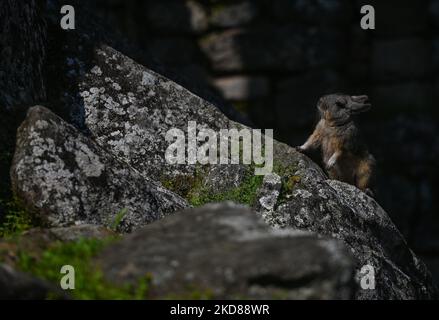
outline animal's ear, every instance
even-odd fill
[[[326,104],[324,99],[322,98],[320,98],[317,104],[317,106],[318,110],[322,113],[328,109],[327,104]]]

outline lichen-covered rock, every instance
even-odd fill
[[[438,297],[437,289],[433,286],[431,276],[425,266],[410,249],[402,236],[384,210],[372,199],[355,187],[338,181],[327,180],[326,176],[318,168],[311,166],[308,159],[298,159],[290,175],[298,177],[295,184],[285,195],[283,201],[279,201],[275,210],[263,210],[263,216],[267,222],[276,227],[291,227],[297,229],[305,230],[342,240],[350,249],[356,260],[357,273],[367,264],[375,268],[376,284],[375,290],[358,290],[356,297],[360,299],[433,299]],[[295,158],[294,152],[291,150],[289,158]]]
[[[82,109],[77,109],[72,116],[78,120],[78,115],[83,114],[84,122],[80,127],[86,127],[96,142],[127,162],[138,170],[144,175],[161,181],[165,184],[179,177],[189,183],[188,176],[196,179],[200,178],[207,183],[213,178],[209,171],[219,171],[213,166],[207,166],[169,165],[165,158],[165,151],[171,143],[165,139],[169,129],[181,129],[187,136],[189,121],[196,121],[197,129],[208,128],[216,131],[241,126],[227,119],[216,107],[172,81],[148,69],[117,51],[107,46],[96,49],[96,57],[93,61],[94,65],[79,84]],[[224,185],[230,188],[239,184],[242,173],[228,176],[235,179],[220,179],[217,189]],[[235,172],[235,165],[223,165],[220,170],[230,172]]]
[[[77,241],[83,239],[104,239],[117,235],[113,231],[106,228],[102,226],[96,225],[89,225],[85,224],[83,225],[78,225],[67,227],[61,227],[46,229],[41,230],[40,232],[47,232],[55,238],[60,241],[66,242],[69,241]]]
[[[25,121],[20,127],[17,134],[17,145],[11,172],[11,176],[14,192],[39,219],[50,226],[65,226],[73,224],[96,224],[110,226],[114,224],[120,231],[127,232],[188,206],[186,201],[165,189],[159,184],[145,177],[125,163],[116,159],[77,130],[43,107],[36,106],[30,109]]]
[[[154,38],[146,37],[147,45],[140,48],[135,45],[133,41],[114,31],[114,28],[102,19],[97,12],[102,12],[102,7],[96,6],[96,1],[71,0],[69,3],[82,13],[76,15],[76,27],[75,32],[60,32],[59,22],[61,7],[66,4],[60,0],[49,0],[45,14],[49,34],[47,47],[50,51],[45,69],[48,90],[47,107],[65,119],[71,121],[82,130],[86,131],[86,127],[80,127],[83,122],[83,102],[78,86],[83,76],[97,64],[92,61],[96,53],[94,49],[101,44],[105,44],[121,52],[153,70],[184,86],[204,99],[214,104],[230,117],[248,123],[248,119],[238,112],[206,83],[206,76],[201,67],[193,62],[189,65],[187,59],[193,56],[196,50],[182,33],[194,32],[205,24],[203,16],[204,9],[195,1],[184,2],[180,1],[168,1],[164,3],[152,1],[144,2],[145,15],[154,15],[153,19],[159,24],[165,21],[173,28],[178,29],[178,36],[171,41],[166,37],[158,36]],[[167,58],[169,51],[180,52],[179,59],[185,62],[183,66],[168,65]],[[128,2],[123,5],[132,6],[138,13],[138,5]],[[191,16],[193,20],[186,20],[186,13]],[[192,28],[192,22],[198,27]],[[147,25],[147,19],[143,19]],[[156,10],[156,14],[151,13]]]
[[[112,44],[109,37],[99,36],[103,28],[95,25],[84,10],[78,17],[78,30],[67,37],[56,32],[50,35],[56,40],[49,45],[52,54],[48,69],[51,107],[60,106],[68,110],[72,121],[84,132],[91,135],[91,140],[43,108],[33,108],[20,130],[12,174],[15,192],[35,215],[50,225],[62,226],[78,223],[118,225],[120,231],[129,231],[187,206],[187,202],[149,179],[160,180],[169,188],[188,198],[195,198],[197,204],[223,200],[218,193],[241,199],[255,207],[260,215],[273,227],[307,230],[344,241],[354,255],[357,273],[365,263],[375,267],[377,278],[377,289],[357,291],[356,298],[391,299],[424,299],[437,297],[437,292],[424,265],[411,251],[386,214],[377,203],[352,186],[329,180],[318,166],[292,148],[275,142],[275,174],[269,176],[258,186],[259,180],[248,179],[254,168],[247,165],[200,166],[194,165],[170,165],[163,159],[168,144],[164,137],[170,128],[186,129],[189,121],[196,121],[200,127],[216,130],[242,126],[229,120],[216,107],[166,78],[136,63],[125,55],[102,43]],[[348,52],[343,32],[286,25],[226,31],[201,39],[201,47],[216,71],[302,71],[307,68],[334,67],[346,59]],[[332,24],[344,10],[341,0],[324,2],[279,1],[280,10],[272,13],[287,22],[292,16],[284,8],[306,20],[322,9],[328,13],[320,22]],[[38,54],[32,60],[26,59],[19,69],[20,79],[0,77],[25,90],[17,92],[24,101],[40,96],[41,66],[44,54]],[[198,33],[206,27],[204,8],[191,1],[189,6],[173,1],[177,10],[190,11],[191,20],[175,20],[174,27],[185,33]],[[421,106],[428,105],[433,94],[415,84],[404,84],[419,93],[413,101],[413,90],[399,90],[392,98],[415,102]],[[31,5],[27,27],[35,25],[37,32],[32,33],[30,46],[24,45],[24,51],[40,52],[44,31]],[[17,39],[6,32],[0,39],[8,58],[0,65],[4,71],[16,67],[22,57],[20,49],[17,57],[11,56],[10,45]],[[49,18],[51,28],[59,29],[59,1],[51,0]],[[428,20],[419,15],[413,24],[406,24],[403,32],[417,32],[424,29]],[[287,91],[305,79],[297,78],[279,86],[279,91]],[[159,7],[156,12],[165,11],[167,19],[174,22],[175,14],[160,4],[151,4]],[[292,96],[285,92],[285,103],[276,101],[278,111],[284,111]],[[1,89],[2,101],[7,105],[17,99]],[[378,96],[386,96],[396,88],[390,87],[377,88]],[[184,220],[188,224],[181,228],[191,230],[193,221],[180,217],[162,223]],[[3,9],[16,2],[4,0],[0,6],[0,17],[8,11]],[[150,16],[152,9],[148,15],[150,24],[161,28],[157,15]],[[384,34],[395,22],[391,19],[384,23]],[[404,10],[402,16],[413,16],[418,10]],[[2,21],[8,31],[10,20]],[[128,263],[122,273],[132,270]],[[252,253],[259,254],[259,249],[251,247]],[[35,92],[24,87],[35,85]],[[284,257],[273,256],[271,262]],[[412,96],[406,96],[400,93],[411,92]],[[20,34],[26,40],[29,33]],[[157,250],[165,249],[161,242]],[[280,270],[288,276],[290,270]],[[232,263],[235,257],[228,252],[230,258]],[[28,74],[30,81],[22,81]],[[55,98],[62,95],[61,103]],[[340,298],[347,296],[339,291]]]
[[[261,186],[258,191],[259,192],[257,197],[258,201],[254,206],[260,211],[270,211],[274,210],[279,198],[282,187],[282,182],[280,176],[274,173],[264,176],[263,182]]]
[[[228,189],[238,193],[250,190],[255,194],[245,197],[246,203],[253,205],[266,221],[275,227],[282,228],[294,227],[343,240],[354,253],[358,272],[365,265],[370,263],[377,271],[377,290],[358,291],[357,298],[364,299],[401,299],[434,298],[438,294],[423,263],[411,252],[402,236],[379,205],[358,190],[342,184],[338,193],[334,190],[336,182],[328,182],[325,174],[315,163],[289,146],[274,141],[274,162],[275,172],[281,180],[281,187],[277,196],[278,182],[272,183],[266,179],[258,190],[247,188],[249,173],[254,174],[252,166],[242,165],[213,165],[201,168],[197,165],[168,165],[164,156],[169,143],[165,139],[166,132],[173,127],[187,132],[188,121],[196,121],[199,128],[209,128],[215,130],[244,127],[229,120],[212,105],[166,78],[145,68],[111,48],[104,46],[97,49],[93,68],[85,76],[80,85],[80,89],[85,111],[84,123],[97,143],[126,161],[145,176],[159,177],[171,189],[186,197],[194,193],[204,195],[210,193],[224,194]],[[194,203],[198,205],[207,202],[222,200],[218,195],[210,197],[198,197]]]
[[[224,203],[185,211],[152,224],[126,237],[121,241],[104,249],[98,260],[108,280],[120,284],[135,283],[146,274],[150,274],[152,281],[150,292],[154,298],[189,298],[197,295],[206,298],[235,299],[247,298],[266,299],[351,299],[354,290],[352,261],[350,255],[339,241],[318,238],[314,235],[299,231],[272,231],[252,212],[245,207]]]

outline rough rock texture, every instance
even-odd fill
[[[259,188],[257,197],[258,201],[254,205],[258,212],[271,212],[274,210],[279,198],[280,194],[282,190],[282,179],[278,174],[273,173],[265,176],[264,177],[262,186]]]
[[[45,98],[45,88],[42,68],[45,60],[46,52],[45,42],[47,37],[45,23],[42,17],[42,3],[45,1],[31,0],[2,0],[0,3],[0,74],[0,108],[9,108],[18,105],[29,105],[40,101]]]
[[[55,76],[61,69],[66,86],[62,88],[64,107],[68,110],[72,120],[91,140],[43,108],[33,108],[20,130],[12,174],[16,194],[43,220],[53,225],[68,225],[76,222],[110,225],[123,207],[129,210],[119,226],[121,231],[128,231],[187,206],[186,202],[149,179],[160,180],[184,197],[200,186],[216,192],[227,191],[242,185],[254,168],[242,165],[199,167],[195,165],[170,166],[163,160],[166,148],[165,133],[172,128],[186,129],[188,121],[196,121],[199,126],[216,130],[242,126],[229,120],[214,106],[166,78],[145,68],[109,46],[102,45],[90,34],[74,36],[52,48],[63,67],[54,63]],[[253,205],[264,219],[275,228],[299,229],[342,240],[354,254],[356,272],[365,264],[371,264],[377,271],[377,289],[372,291],[356,291],[355,299],[420,299],[437,298],[437,292],[424,265],[411,251],[386,214],[377,203],[353,187],[328,180],[318,166],[288,146],[275,142],[275,174],[266,177],[256,194]],[[214,69],[221,71],[263,71],[270,70],[296,72],[311,67],[331,67],[345,60],[344,41],[337,30],[321,31],[300,34],[296,28],[289,25],[284,27],[261,28],[263,36],[256,30],[225,30],[201,43]],[[134,251],[157,250],[159,258],[165,256],[164,244],[175,250],[175,242],[156,241],[173,235],[160,233],[153,239],[142,231],[125,240],[116,250],[134,247]],[[109,252],[102,257],[114,261],[116,266],[107,265],[109,277],[121,280],[124,274],[141,275],[136,267]],[[197,234],[184,234],[193,246],[178,242],[185,253],[202,252],[201,262],[216,261],[216,257],[205,256],[204,244],[197,240],[205,232],[197,228]],[[226,266],[231,262],[243,263],[240,272],[265,261],[250,260],[254,256],[241,254],[238,260],[233,252],[225,252],[227,258],[216,263]],[[174,221],[185,221],[178,229],[194,231],[194,221],[180,215],[166,218],[156,225],[170,228]],[[274,254],[267,261],[296,259],[288,250],[288,257],[276,254],[281,240],[277,239],[267,254]],[[141,266],[171,267],[127,253],[127,257]],[[217,224],[201,225],[212,231],[205,238],[224,230],[227,243],[236,243],[236,238],[227,236],[233,227],[216,230]],[[222,288],[217,279],[205,278],[199,273],[196,279]],[[278,265],[285,268],[271,274],[292,275],[291,264],[286,269],[284,262]],[[260,247],[251,245],[238,249],[260,254]],[[133,241],[136,237],[147,238],[151,246],[147,247]],[[271,277],[256,280],[257,288],[266,283],[272,284]],[[305,259],[318,259],[326,251],[311,251],[316,254]],[[305,255],[309,244],[297,246],[297,251]],[[231,291],[259,295],[261,291],[242,291],[238,288]],[[158,281],[166,281],[166,274],[159,270]],[[51,82],[51,92],[59,93],[58,88]],[[298,50],[306,41],[308,50]],[[338,292],[340,298],[347,296],[343,290]],[[225,289],[217,295],[229,295]],[[153,224],[151,231],[160,228]],[[245,280],[248,275],[239,273]],[[286,282],[281,278],[281,287]],[[226,250],[213,246],[215,250]]]
[[[25,274],[15,271],[7,265],[0,265],[0,300],[45,300],[51,296],[54,297],[55,295],[59,298],[67,299],[64,293],[60,290],[56,288],[51,284],[31,277]]]
[[[49,37],[47,47],[50,52],[46,67],[48,92],[48,100],[50,109],[57,111],[64,119],[69,119],[69,112],[74,107],[74,115],[80,118],[74,120],[77,125],[83,120],[81,112],[75,112],[82,109],[82,101],[78,91],[78,85],[84,74],[94,66],[92,62],[96,47],[101,44],[105,44],[120,51],[151,69],[165,76],[197,93],[202,98],[215,104],[228,116],[239,121],[248,123],[248,119],[238,112],[212,89],[206,81],[205,72],[201,67],[188,60],[200,57],[196,49],[196,45],[190,41],[186,33],[196,33],[197,28],[203,25],[203,15],[202,8],[194,1],[187,5],[179,1],[167,1],[163,3],[155,1],[149,2],[153,8],[140,12],[139,8],[144,2],[136,2],[130,1],[123,3],[134,9],[137,13],[131,14],[131,19],[138,16],[145,22],[153,19],[159,26],[166,22],[172,29],[181,32],[171,39],[159,35],[149,39],[147,46],[140,49],[132,40],[115,31],[112,25],[105,22],[95,13],[102,13],[107,11],[95,6],[97,1],[70,0],[70,3],[81,13],[76,15],[76,31],[66,36],[65,32],[60,32],[59,23],[59,13],[61,6],[65,4],[60,0],[49,0],[46,13]],[[179,61],[184,64],[177,67],[166,58],[179,51]],[[171,5],[174,10],[167,10],[166,5]],[[185,10],[192,18],[186,19]],[[142,37],[146,36],[142,28]],[[103,1],[107,6],[109,1]],[[146,14],[151,18],[145,19]],[[154,25],[147,28],[154,29]]]
[[[226,117],[213,105],[190,92],[174,82],[146,68],[108,46],[103,46],[96,49],[95,65],[86,74],[79,86],[80,90],[81,104],[84,109],[73,113],[73,118],[78,119],[78,114],[84,114],[84,122],[79,127],[85,127],[98,144],[111,151],[118,157],[122,158],[146,176],[155,178],[166,183],[177,176],[200,176],[199,170],[217,170],[214,168],[199,168],[199,166],[175,165],[169,165],[165,158],[165,152],[170,144],[165,138],[168,130],[175,128],[181,129],[187,136],[189,120],[197,122],[198,128],[225,129],[233,126],[231,121]],[[238,184],[240,180],[221,179],[219,187],[224,184],[229,188]],[[240,166],[227,166],[229,172],[235,172]]]
[[[98,49],[94,67],[86,75],[80,86],[85,108],[85,125],[98,143],[125,160],[145,175],[165,177],[179,194],[185,196],[195,186],[189,181],[199,178],[198,168],[194,165],[170,166],[164,159],[164,152],[169,144],[165,140],[165,133],[173,127],[187,131],[187,121],[196,121],[200,127],[207,127],[215,130],[240,126],[226,118],[214,107],[173,82],[139,65],[111,48],[105,46]],[[294,227],[341,239],[354,251],[358,271],[364,265],[370,263],[377,269],[381,285],[376,290],[359,292],[356,298],[386,299],[390,298],[401,299],[432,298],[437,297],[429,273],[424,266],[409,249],[405,241],[386,214],[376,202],[347,185],[337,185],[326,181],[326,177],[319,167],[307,158],[288,146],[275,142],[274,148],[275,170],[283,183],[275,204],[257,199],[257,205],[274,209],[261,212],[265,219],[275,227]],[[216,191],[240,186],[249,170],[244,166],[227,165],[207,167],[201,176],[202,184],[209,185]],[[353,198],[346,198],[345,194],[350,194]]]
[[[413,115],[423,113],[428,120],[417,120],[415,125],[422,130],[433,122],[437,132],[439,125],[436,114],[439,97],[439,1],[387,0],[229,0],[201,1],[210,26],[195,37],[185,31],[193,29],[191,8],[184,10],[185,4],[194,0],[180,0],[177,7],[173,1],[90,0],[101,4],[95,12],[106,13],[131,41],[153,51],[156,58],[172,65],[178,75],[185,74],[189,81],[179,83],[192,90],[188,85],[195,82],[211,83],[230,101],[244,111],[258,128],[274,128],[277,138],[292,145],[301,145],[315,123],[317,98],[328,92],[349,92],[353,94],[368,94],[374,107],[362,124],[373,133],[366,137],[380,168],[386,167],[379,175],[378,201],[392,217],[396,225],[407,236],[404,229],[409,225],[409,233],[418,233],[417,226],[407,221],[405,212],[425,221],[426,225],[437,226],[439,197],[432,197],[432,201],[425,201],[425,194],[438,194],[439,166],[429,164],[430,151],[416,162],[405,161],[414,151],[396,158],[388,145],[407,146],[406,140],[401,138],[397,132],[407,129],[402,122],[395,128],[395,119],[404,116],[410,124],[414,123]],[[264,80],[269,89],[267,94],[254,100],[254,92],[262,92],[259,81],[248,81],[249,86],[235,85],[242,92],[224,90],[224,75],[228,78],[256,76]],[[361,5],[373,5],[376,10],[376,31],[365,31],[360,28]],[[432,249],[420,251],[414,248],[419,255],[439,257],[439,232],[431,232],[427,242],[436,244]],[[430,140],[436,135],[425,137],[413,132],[409,135],[418,140],[410,146],[410,150],[435,147]],[[159,21],[161,25],[144,18],[146,12],[151,12],[159,5],[168,17],[178,17]],[[327,62],[322,69],[301,62],[314,55]],[[328,41],[314,40],[326,32],[342,36],[341,45],[332,39]],[[410,174],[420,165],[430,167],[424,174]],[[410,237],[407,242],[413,247],[426,237]],[[400,215],[401,200],[405,201],[404,214]],[[387,128],[377,135],[377,125]],[[302,59],[300,54],[294,55],[295,50],[308,56]],[[396,131],[388,130],[391,125]],[[153,68],[161,74],[169,75]],[[396,181],[404,181],[401,186]],[[304,68],[299,70],[290,66]]]
[[[275,227],[290,227],[314,232],[342,240],[350,249],[356,260],[357,271],[365,265],[370,265],[375,268],[377,285],[376,290],[360,290],[357,294],[358,299],[420,299],[437,298],[437,291],[432,284],[431,277],[425,266],[408,247],[406,242],[386,213],[375,201],[353,186],[337,181],[328,180],[319,168],[311,166],[308,160],[297,158],[292,150],[289,157],[297,159],[292,177],[297,177],[295,184],[284,196],[284,200],[277,203],[275,210],[263,210],[262,215],[266,221]]]
[[[94,225],[75,225],[77,226],[64,227],[45,229],[44,230],[52,235],[56,239],[64,242],[71,241],[76,241],[82,239],[104,239],[112,236],[116,236],[114,232],[102,226]]]
[[[314,235],[298,231],[273,232],[247,208],[226,203],[188,210],[148,226],[128,236],[120,242],[105,249],[98,261],[102,266],[107,278],[117,283],[136,283],[136,280],[148,273],[152,276],[151,296],[160,298],[167,297],[184,298],[196,293],[212,298],[229,299],[237,298],[276,299],[350,299],[353,294],[353,266],[350,256],[343,246],[335,240],[319,239]]]
[[[18,130],[16,151],[11,171],[11,175],[14,192],[23,200],[30,210],[35,212],[39,219],[51,226],[62,226],[85,223],[100,224],[110,226],[120,218],[119,230],[126,232],[163,217],[177,210],[188,206],[186,202],[178,196],[166,190],[154,181],[144,177],[125,163],[117,160],[74,128],[43,107],[32,107],[25,121]],[[126,210],[126,214],[119,217],[122,210]]]

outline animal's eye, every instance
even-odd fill
[[[337,101],[336,103],[336,107],[337,106],[341,108],[344,108],[345,106],[345,104],[341,101]]]

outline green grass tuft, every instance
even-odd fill
[[[62,243],[58,242],[54,244],[44,251],[39,257],[35,257],[26,252],[19,252],[17,266],[22,271],[33,275],[39,278],[47,280],[58,286],[61,279],[64,275],[60,273],[62,265],[70,265],[74,267],[75,271],[75,289],[67,291],[73,298],[83,300],[107,299],[116,300],[138,300],[146,298],[149,290],[151,279],[151,275],[145,275],[145,277],[139,280],[136,286],[124,285],[126,286],[116,286],[106,281],[102,272],[99,266],[95,265],[92,260],[101,250],[114,241],[114,237],[103,240],[91,239],[82,239],[75,242]]]
[[[257,192],[259,188],[262,184],[263,176],[256,176],[249,172],[247,176],[239,186],[222,193],[218,193],[205,187],[200,184],[193,189],[190,194],[188,200],[191,205],[195,207],[198,207],[208,203],[212,203],[226,201],[232,201],[236,203],[243,204],[251,206],[254,202],[256,198]]]
[[[125,209],[120,210],[116,215],[113,222],[112,223],[110,227],[110,228],[112,231],[116,231],[120,225],[123,219],[126,215],[128,213],[128,209],[127,208],[123,208]]]
[[[292,194],[297,184],[301,182],[301,177],[296,174],[297,168],[295,165],[290,165],[288,166],[280,164],[274,164],[274,172],[280,176],[282,184],[280,194],[278,200],[278,205],[283,203],[288,200],[288,199]]]

